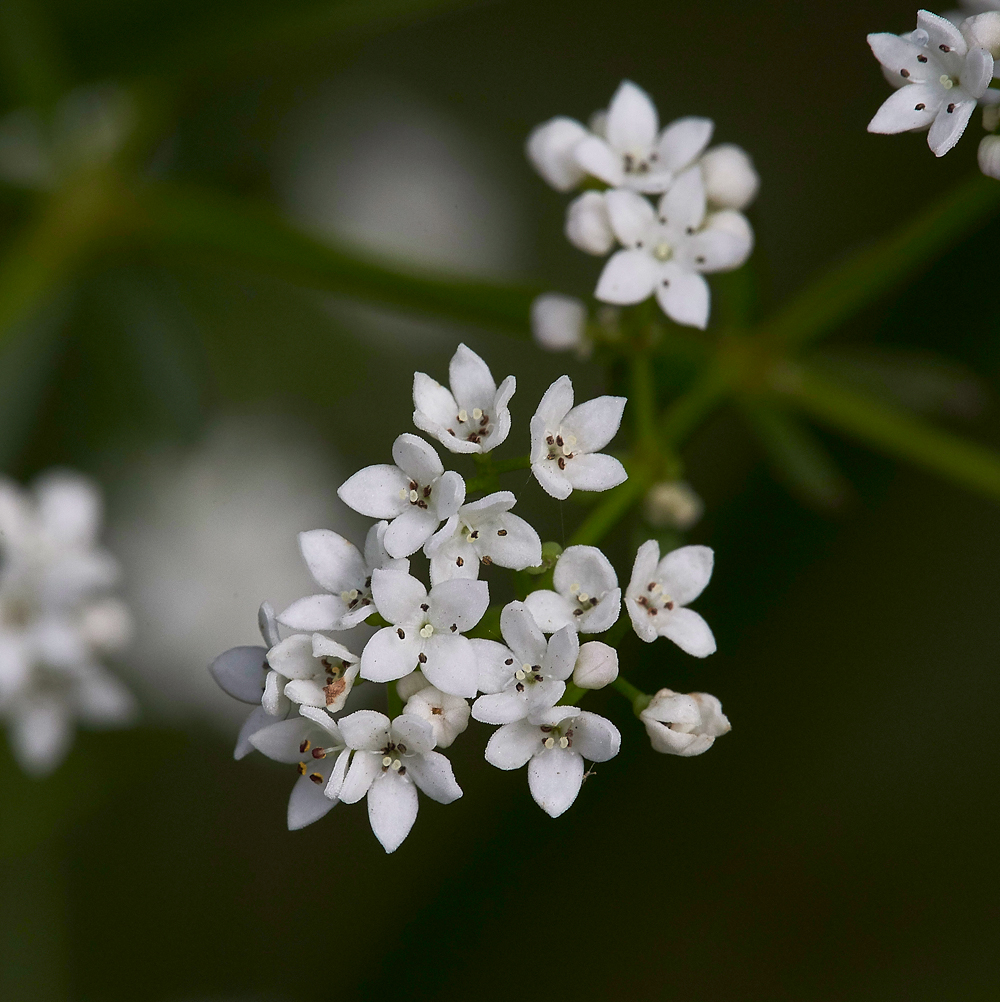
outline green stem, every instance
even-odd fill
[[[867,397],[806,369],[796,367],[785,372],[776,388],[801,409],[823,423],[854,436],[885,455],[901,458],[996,500],[1000,500],[1000,453],[945,432],[883,401]]]
[[[716,364],[707,369],[686,392],[665,410],[657,421],[657,436],[661,446],[672,451],[692,433],[722,401],[731,388],[732,378],[727,366]]]
[[[582,698],[589,690],[576,685],[575,683],[569,682],[563,697],[559,701],[559,705],[577,705]]]
[[[592,510],[582,524],[573,535],[569,545],[597,545],[643,494],[648,486],[648,477],[634,472],[627,481],[608,492],[604,499]]]
[[[499,485],[497,477],[502,473],[531,468],[529,456],[523,456],[505,460],[495,461],[488,464],[478,462],[477,456],[477,466],[481,471],[478,475],[466,481],[466,496],[476,493],[497,490]]]
[[[612,683],[613,687],[627,699],[632,705],[634,714],[637,716],[648,706],[651,701],[651,697],[630,683],[624,677],[620,676]]]
[[[393,720],[403,712],[403,702],[397,691],[395,682],[389,682],[386,686],[388,716]]]
[[[1000,208],[1000,185],[994,180],[978,175],[947,194],[901,228],[822,275],[761,327],[761,334],[788,347],[806,344],[827,333],[874,300],[913,276],[941,255],[961,238],[983,227]]]
[[[659,450],[656,429],[656,399],[653,369],[648,351],[638,347],[630,358],[630,370],[631,394],[628,402],[634,423],[636,439],[640,452],[647,457],[657,456]]]

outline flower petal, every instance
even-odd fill
[[[353,543],[331,530],[319,529],[299,533],[298,540],[303,557],[315,581],[327,591],[338,594],[342,591],[362,587],[367,571],[362,554]]]
[[[458,407],[454,397],[450,390],[423,372],[414,372],[413,399],[415,410],[436,427],[447,426],[457,415]]]
[[[644,155],[653,147],[658,129],[658,115],[654,104],[646,92],[627,79],[621,83],[608,108],[605,129],[606,138],[611,147],[621,152],[635,151]]]
[[[709,547],[693,545],[679,548],[668,553],[659,563],[655,572],[655,577],[674,601],[679,605],[685,606],[698,597],[710,581],[714,565],[714,551]]]
[[[571,244],[584,252],[598,256],[603,256],[610,252],[615,242],[615,235],[612,230],[608,212],[608,207],[604,194],[596,191],[586,191],[567,206],[564,233]]]
[[[252,746],[266,756],[276,761],[288,764],[293,764],[305,759],[312,761],[308,754],[308,747],[319,734],[319,727],[310,720],[302,717],[294,717],[268,725],[257,731],[249,739]]]
[[[696,166],[682,173],[661,201],[659,210],[661,217],[665,217],[672,231],[683,232],[700,227],[705,217],[706,207],[706,198],[703,179],[700,169]]]
[[[660,617],[657,626],[658,633],[671,640],[687,653],[700,658],[713,654],[716,650],[716,643],[710,627],[699,614],[688,608],[678,608],[667,614]]]
[[[485,581],[458,579],[442,583],[433,587],[429,595],[429,621],[437,631],[450,634],[463,633],[473,628],[481,619],[489,605],[489,587]]]
[[[994,58],[985,48],[977,47],[970,50],[966,58],[960,80],[962,89],[972,97],[978,99],[982,97],[993,78],[994,68]]]
[[[578,455],[567,466],[564,474],[575,489],[591,491],[604,491],[623,483],[628,477],[627,472],[619,460],[609,455],[598,453]]]
[[[390,738],[399,748],[400,752],[406,755],[421,756],[430,752],[434,746],[434,738],[433,729],[429,722],[414,714],[404,713],[398,716],[392,721],[390,731]],[[403,747],[399,747],[402,742]]]
[[[928,59],[922,46],[892,33],[872,33],[867,36],[868,43],[877,59],[893,77],[899,80],[899,86],[906,83],[918,84],[937,79],[941,73],[941,68],[937,61]]]
[[[299,830],[322,818],[336,805],[337,801],[326,796],[324,792],[327,783],[326,770],[321,771],[318,767],[310,769],[310,774],[298,777],[290,795],[287,811],[287,824],[289,831]],[[311,778],[312,774],[322,776],[322,782],[318,783]]]
[[[580,755],[568,749],[553,748],[533,757],[528,766],[529,789],[534,800],[550,817],[558,817],[573,804],[582,786],[584,769],[583,760]]]
[[[582,591],[592,596],[601,596],[618,585],[617,576],[613,566],[601,550],[596,547],[583,545],[575,545],[566,548],[559,558],[554,573],[554,584],[557,591],[563,595],[575,594]]]
[[[943,156],[955,146],[963,134],[976,107],[976,100],[967,97],[962,100],[950,102],[939,111],[930,129],[928,136],[928,145],[937,157]]]
[[[563,500],[569,497],[573,489],[572,484],[564,474],[558,470],[554,463],[544,462],[537,462],[532,465],[531,470],[540,486],[552,497],[558,500]]]
[[[579,167],[587,173],[616,188],[624,183],[625,177],[621,155],[615,152],[605,139],[595,136],[589,136],[581,141],[574,149],[573,155]]]
[[[482,526],[479,530],[479,537],[474,544],[479,554],[484,558],[488,556],[493,563],[502,567],[518,570],[538,566],[542,560],[541,542],[538,534],[527,521],[509,512],[501,515],[492,522]]]
[[[348,804],[356,803],[366,795],[374,782],[381,772],[381,752],[357,751],[353,756],[345,776],[338,795],[341,801]]]
[[[255,733],[264,728],[273,725],[275,718],[266,711],[262,706],[257,706],[248,716],[241,727],[234,752],[234,760],[240,760],[255,749],[250,740]]]
[[[378,682],[392,681],[404,677],[417,667],[421,646],[421,640],[417,629],[409,626],[405,628],[393,626],[379,630],[367,643],[362,653],[360,673],[362,678]]]
[[[500,629],[505,641],[518,661],[511,669],[511,673],[524,663],[533,664],[542,664],[547,652],[547,644],[543,634],[526,604],[518,601],[509,602],[502,610],[500,617]]]
[[[957,27],[946,18],[925,10],[919,10],[917,16],[917,29],[926,32],[928,40],[927,48],[934,49],[945,47],[942,51],[950,51],[959,56],[964,56],[967,51],[967,45],[963,36]]]
[[[682,171],[693,164],[701,155],[711,139],[714,129],[714,124],[711,119],[689,116],[674,121],[664,129],[657,143],[657,148],[662,166],[674,172]]]
[[[501,692],[510,680],[518,665],[514,654],[508,647],[495,641],[473,638],[469,641],[473,647],[479,674],[478,690],[487,694]]]
[[[641,302],[651,295],[659,282],[661,266],[650,254],[643,250],[621,250],[612,255],[606,263],[598,281],[594,296],[602,302],[625,305]]]
[[[634,631],[641,640],[647,643],[651,643],[657,639],[658,635],[653,619],[645,607],[641,606],[632,597],[626,597],[625,602],[626,609],[629,615]]]
[[[446,519],[458,511],[464,502],[466,490],[464,479],[457,473],[453,471],[446,471],[435,484],[432,499],[432,511],[438,521]]]
[[[390,721],[387,716],[375,710],[360,710],[341,718],[338,724],[343,741],[352,749],[370,752],[380,752],[389,742]]]
[[[553,430],[557,429],[567,414],[573,406],[574,396],[573,387],[569,376],[563,375],[553,382],[544,393],[539,403],[534,416],[546,428]]]
[[[450,761],[441,753],[432,751],[406,760],[407,777],[426,795],[437,802],[444,804],[449,804],[460,798],[463,792],[455,779]]]
[[[531,163],[546,182],[558,191],[568,191],[580,183],[586,176],[576,162],[573,153],[577,145],[588,137],[588,132],[581,123],[569,118],[560,116],[549,120],[533,129],[526,142],[526,152]]]
[[[930,128],[942,103],[942,92],[939,88],[925,84],[912,84],[894,92],[881,106],[867,126],[868,132],[879,134],[896,134],[902,132]]]
[[[387,853],[393,853],[409,834],[418,813],[418,797],[416,787],[406,778],[400,776],[392,770],[387,770],[374,781],[368,793],[368,813],[372,831]]]
[[[650,233],[657,225],[656,215],[651,203],[641,195],[626,188],[608,191],[604,197],[607,219],[613,234],[624,247],[632,249],[642,242],[650,240]]]
[[[443,692],[465,698],[474,698],[478,692],[479,666],[471,641],[460,635],[434,634],[423,643],[423,652],[428,660],[420,665],[422,672],[431,683]]]
[[[495,381],[488,366],[484,360],[461,342],[449,363],[449,377],[451,389],[459,406],[471,411],[475,406],[487,411],[493,405],[497,389]]]
[[[564,681],[572,674],[581,650],[577,633],[572,627],[568,626],[562,628],[554,633],[549,640],[546,652],[542,662],[546,675],[552,678]]]
[[[601,598],[597,605],[589,609],[576,619],[577,629],[582,633],[602,633],[611,628],[619,618],[621,606],[621,591],[619,587],[611,590]]]
[[[567,626],[576,629],[576,619],[573,615],[573,608],[565,598],[556,592],[542,589],[532,592],[527,596],[524,603],[541,629],[546,633],[553,633]]]
[[[243,646],[230,649],[217,657],[209,667],[209,671],[216,682],[227,694],[243,702],[254,704],[260,704],[267,672],[266,661],[267,650],[258,646]]]
[[[407,557],[419,550],[433,534],[441,521],[437,514],[429,510],[416,507],[409,508],[392,520],[386,533],[384,540],[387,551],[395,557]]]
[[[616,756],[620,750],[621,734],[614,724],[602,716],[587,711],[583,711],[575,717],[573,724],[573,750],[585,759],[594,762],[605,762]]]
[[[577,440],[574,448],[587,453],[596,453],[605,447],[615,436],[618,432],[627,398],[615,396],[600,396],[587,401],[573,408],[566,416],[563,423],[566,428],[570,430]]]
[[[267,655],[267,661],[272,669],[288,679],[310,678],[317,673],[317,665],[313,655],[312,636],[305,634],[293,634],[270,650]]]
[[[409,477],[396,466],[385,464],[376,464],[358,471],[339,487],[337,493],[341,500],[351,508],[368,517],[392,519],[408,508],[410,504],[406,498],[409,487]]]
[[[541,750],[541,733],[538,727],[525,721],[518,721],[500,727],[490,738],[486,746],[485,757],[487,762],[497,768],[508,771],[520,768],[526,764],[535,752]]]
[[[430,484],[445,471],[438,454],[430,444],[412,433],[404,433],[397,437],[393,444],[392,451],[393,459],[399,469],[408,477],[425,486]],[[387,545],[387,549],[391,555],[391,550]],[[376,517],[391,517],[389,516],[372,516]]]
[[[311,632],[319,630],[341,630],[351,628],[372,613],[372,606],[356,606],[354,610],[349,610],[348,605],[338,595],[323,594],[304,597],[296,601],[278,615],[278,621],[293,630]],[[351,623],[345,622],[345,616],[350,616]]]
[[[671,260],[663,265],[656,291],[656,298],[664,313],[677,323],[702,329],[707,328],[710,306],[710,293],[707,281],[699,274],[686,270]]]

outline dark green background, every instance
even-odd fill
[[[622,724],[623,752],[588,781],[575,808],[554,822],[529,800],[524,773],[502,774],[481,761],[486,728],[471,728],[451,751],[464,799],[445,809],[424,799],[412,836],[389,858],[370,834],[364,807],[343,807],[302,833],[283,830],[289,771],[256,756],[234,764],[230,738],[196,728],[82,736],[65,767],[42,785],[22,778],[2,751],[0,845],[3,855],[4,1000],[258,1000],[424,998],[665,998],[795,1000],[990,1000],[997,996],[997,570],[1000,554],[996,506],[824,435],[856,489],[838,517],[816,514],[791,499],[766,469],[744,427],[724,412],[698,434],[684,454],[709,511],[690,539],[716,548],[718,570],[698,606],[716,631],[720,653],[699,663],[664,642],[645,649],[630,635],[621,656],[642,688],[706,689],[721,698],[734,730],[701,759],[659,757],[614,692],[587,699]],[[58,0],[41,6],[63,46],[69,83],[164,74],[182,82],[173,176],[254,198],[271,198],[273,168],[289,115],[333,80],[350,87],[386,77],[467,123],[528,207],[522,279],[586,295],[600,268],[562,240],[563,197],[548,190],[522,161],[522,141],[532,125],[556,113],[586,117],[628,76],[652,92],[664,118],[700,113],[715,118],[718,138],[750,149],[764,182],[752,212],[764,304],[779,302],[821,268],[900,222],[974,168],[978,120],[954,153],[936,162],[921,136],[869,137],[864,125],[889,92],[863,39],[868,30],[909,30],[915,10],[901,3],[804,4],[800,2],[484,3],[333,39],[298,17],[336,4]],[[92,263],[52,306],[55,351],[28,344],[39,389],[11,410],[3,442],[9,471],[24,479],[55,461],[95,472],[112,485],[121,460],[172,438],[195,441],[213,413],[234,408],[294,416],[313,425],[348,470],[383,458],[394,435],[409,428],[409,375],[415,367],[440,374],[460,337],[519,380],[514,435],[521,437],[539,391],[568,370],[584,395],[602,387],[599,371],[484,331],[389,349],[325,312],[317,296],[205,261],[106,256]],[[835,340],[917,346],[957,357],[995,389],[1000,369],[996,322],[1000,231],[995,223],[841,331]],[[175,310],[166,357],[121,307],[122,290],[155,289],[157,318]],[[997,416],[988,410],[963,431],[1000,446]],[[8,192],[0,223],[12,233],[31,205]],[[608,543],[621,575],[630,567],[627,532]],[[257,18],[288,27],[251,40]],[[536,487],[523,504],[544,508]],[[247,596],[248,621],[262,596]],[[567,530],[581,517],[567,504]]]

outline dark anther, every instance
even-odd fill
[[[693,235],[695,232],[695,228],[691,226],[687,226],[689,227],[686,227],[686,231],[687,235]]]
[[[641,249],[643,246],[643,241],[639,240],[637,240],[635,245],[636,247]]]
[[[706,258],[703,256],[697,256],[695,260],[697,264],[705,264]]]
[[[309,779],[316,785],[322,785],[324,781],[322,775],[318,773],[313,773],[309,775]]]
[[[556,437],[556,444],[561,447],[564,445],[564,441],[561,435],[560,435]]]
[[[426,498],[430,496],[432,490],[431,486],[425,486],[423,490],[423,496]]]
[[[922,54],[917,56],[918,62],[923,63],[927,63],[928,61],[928,57]]]
[[[534,677],[535,682],[539,682],[543,681],[543,677],[541,674],[538,674],[534,675]]]
[[[481,559],[483,564],[488,566],[492,564],[493,560],[491,556],[487,555],[483,555]]]
[[[315,759],[322,759],[326,757],[326,750],[322,748],[314,748],[311,753],[312,757]]]
[[[419,499],[416,503],[419,508],[424,509],[428,508],[427,502],[423,499]]]
[[[505,537],[508,533],[506,529],[501,529],[497,531],[497,535],[503,537]]]
[[[425,664],[427,662],[427,658],[425,654],[421,652],[418,656],[418,659],[421,664]]]
[[[560,470],[564,470],[566,465],[565,457],[559,457],[558,461],[558,465]]]
[[[656,607],[650,607],[648,611],[650,615],[655,616],[659,613]]]
[[[505,664],[508,666],[513,665],[514,661],[513,657],[508,659],[506,659]]]
[[[410,481],[409,489],[411,490],[415,490],[419,487],[418,486],[417,482],[413,480]]]
[[[406,746],[401,743],[397,745],[397,747],[400,753],[405,753],[406,751]]]
[[[485,427],[488,423],[488,416],[484,414],[479,423],[481,427]]]
[[[926,105],[924,103],[920,103],[916,105],[914,110],[918,111],[922,111],[925,109]]]
[[[457,632],[457,624],[453,623],[450,627],[450,631],[453,633]]]
[[[402,628],[398,628],[397,631],[398,638],[401,640],[405,640],[405,633]]]
[[[399,776],[404,776],[406,773],[406,767],[402,765],[398,772]]]
[[[947,111],[949,114],[953,113],[956,107],[957,106],[953,103],[947,106]]]
[[[307,738],[300,743],[299,750],[301,754],[305,753],[309,750],[310,746],[310,742]]]
[[[516,691],[520,693],[523,693],[525,688],[523,684],[519,682],[519,683],[516,684]]]
[[[675,605],[673,601],[669,601],[664,605],[668,612],[674,610]]]
[[[598,603],[599,599],[596,597],[592,597],[589,601],[589,603],[592,607],[596,605]]]
[[[943,43],[938,46],[941,51],[946,53],[951,51],[951,47]]]
[[[464,566],[464,559],[461,557],[457,557],[456,560],[456,566],[460,567]]]
[[[663,280],[662,281],[662,285],[665,287],[669,287],[670,283],[669,280],[665,279]]]
[[[365,582],[365,586],[366,588],[370,588],[371,584],[371,576],[370,576],[366,578]]]
[[[542,725],[540,729],[544,732],[546,733],[551,732],[553,726],[549,725]]]
[[[299,762],[297,765],[297,770],[299,775],[306,775],[307,771],[307,767],[305,762]]]
[[[425,603],[420,605],[421,610],[425,612],[429,611],[429,605]]]
[[[584,613],[582,609],[577,609],[573,611],[574,616],[580,616]]]
[[[901,72],[901,76],[905,78],[909,78],[910,74],[910,72],[905,68],[900,71]]]
[[[546,439],[546,443],[549,445],[553,445],[554,443],[554,438],[552,435],[548,435]]]
[[[470,539],[477,539],[479,534],[478,535],[478,530],[475,530],[470,533]]]

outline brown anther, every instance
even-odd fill
[[[920,111],[924,110],[926,106],[925,104],[921,102],[916,105],[914,110],[919,111]]]
[[[551,446],[555,444],[554,436],[550,435],[549,434],[546,438],[546,443]]]
[[[525,688],[523,684],[519,682],[518,682],[515,687],[517,692],[519,693],[523,693]]]
[[[443,712],[443,707],[435,706],[431,708],[432,715],[441,715]]]
[[[479,423],[481,427],[485,427],[488,423],[488,416],[484,414]]]
[[[301,743],[299,747],[300,754],[304,754],[310,750],[311,743],[308,739],[304,739]]]
[[[538,674],[534,675],[534,677],[535,682],[539,682],[543,681],[543,677],[541,674]]]
[[[429,611],[429,605],[425,603],[420,605],[421,610],[425,612]]]
[[[487,565],[487,566],[491,565],[493,561],[491,556],[487,555],[483,555],[481,559],[483,564]]]
[[[564,470],[566,466],[566,461],[564,457],[558,457],[558,465],[560,470]]]
[[[406,751],[406,746],[400,742],[397,746],[397,747],[400,753],[405,753]]]
[[[457,557],[456,560],[456,566],[460,567],[464,566],[464,559],[461,557]]]
[[[910,74],[909,70],[908,70],[904,68],[900,72],[902,77],[907,78],[909,78]]]
[[[399,776],[404,776],[406,773],[406,768],[405,766],[401,766],[398,772]]]
[[[509,532],[505,529],[500,529],[497,531],[497,535],[501,537],[506,537],[508,533]]]
[[[472,443],[479,444],[481,440],[479,435],[473,433],[467,436],[467,440]]]
[[[454,430],[450,428],[447,428],[448,432],[453,436],[457,435],[456,434]]]
[[[417,490],[418,486],[419,486],[416,481],[412,480],[411,480],[409,485],[409,489],[412,490]]]
[[[669,601],[665,603],[665,608],[667,611],[671,611],[674,609],[675,605],[673,601]]]
[[[556,437],[556,444],[561,447],[564,445],[564,441],[561,435],[560,435]]]
[[[540,729],[544,732],[547,733],[551,731],[553,726],[549,725],[542,725]]]
[[[450,627],[450,631],[453,633],[457,632],[458,628],[457,629],[457,624],[453,623]]]
[[[315,759],[322,759],[326,757],[326,750],[323,748],[314,748],[311,753],[312,757]]]
[[[923,63],[927,63],[928,61],[928,57],[922,54],[917,56],[918,62]]]
[[[318,773],[311,773],[309,776],[310,781],[317,785],[323,785],[324,779],[322,775]]]
[[[576,609],[573,614],[575,615],[573,616],[580,616],[582,615],[584,610],[580,609]]]
[[[371,576],[368,576],[365,581],[365,588],[370,588],[372,579]]]
[[[405,631],[401,628],[397,628],[397,635],[400,640],[405,640]]]
[[[947,106],[947,113],[952,114],[957,106],[953,103]]]
[[[306,775],[307,771],[307,766],[305,762],[299,762],[297,765],[297,771],[300,776]]]
[[[654,581],[650,582],[647,586],[647,591],[651,592],[655,590],[656,586],[656,582]]]
[[[514,661],[513,657],[505,660],[505,664],[508,666],[513,665]]]
[[[648,611],[651,616],[655,616],[659,613],[656,607],[650,607]]]
[[[432,490],[431,486],[425,486],[423,489],[423,495],[425,499],[430,496]]]
[[[353,609],[358,604],[359,600],[360,599],[354,598],[349,604],[349,609]]]
[[[427,657],[422,651],[418,656],[419,663],[424,664],[427,662]]]
[[[479,535],[478,530],[473,530],[470,534],[470,539],[473,539],[471,540],[477,539]]]
[[[416,502],[417,506],[422,509],[428,509],[427,501],[421,499]]]
[[[951,47],[946,44],[939,44],[939,48],[942,52],[947,53],[951,51]]]

